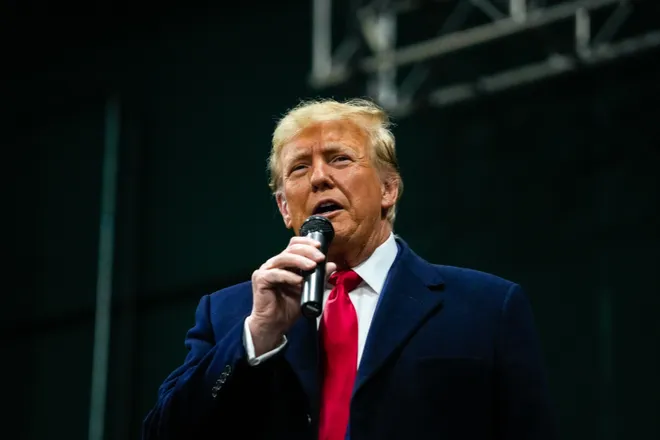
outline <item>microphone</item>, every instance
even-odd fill
[[[327,258],[318,263],[314,271],[308,271],[303,273],[303,285],[301,299],[301,310],[303,315],[309,319],[317,318],[321,314],[323,298],[325,287],[326,263]],[[331,222],[323,216],[314,215],[305,220],[301,227],[299,235],[309,237],[321,243],[320,250],[326,256],[329,247],[335,235],[334,229]]]

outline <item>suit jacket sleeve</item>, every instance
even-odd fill
[[[229,331],[222,335],[214,335],[210,317],[209,297],[205,296],[201,300],[196,311],[195,324],[187,333],[185,343],[188,353],[183,364],[169,375],[159,389],[156,404],[143,421],[142,436],[143,440],[175,440],[182,439],[193,440],[211,434],[216,438],[222,438],[221,434],[246,429],[246,419],[255,412],[255,403],[266,404],[269,397],[270,384],[278,364],[278,358],[255,367],[248,365],[243,340],[243,319],[239,320]],[[253,432],[259,427],[252,425],[249,429]]]
[[[519,285],[513,285],[509,290],[503,306],[501,325],[497,336],[496,351],[498,427],[500,439],[517,440],[556,439],[555,422],[543,365],[542,356],[530,304]]]

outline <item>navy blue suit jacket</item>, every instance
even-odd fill
[[[554,424],[539,344],[529,303],[518,285],[495,276],[467,269],[429,264],[418,256],[398,237],[399,252],[389,274],[374,316],[357,376],[351,405],[349,431],[351,440],[426,439],[495,439],[518,440],[555,438]],[[195,325],[187,333],[185,344],[189,351],[184,363],[167,378],[159,389],[157,403],[143,422],[143,440],[228,438],[306,440],[316,436],[320,396],[319,348],[315,321],[299,318],[287,335],[289,343],[279,355],[256,367],[248,366],[242,340],[244,319],[249,315],[252,305],[251,283],[245,282],[203,297],[197,309]]]

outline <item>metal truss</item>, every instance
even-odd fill
[[[397,21],[403,14],[423,8],[430,1],[352,0],[348,18],[356,24],[341,41],[337,48],[333,48],[332,0],[313,0],[312,65],[310,83],[317,90],[339,85],[357,76],[366,77],[366,93],[393,113],[404,115],[410,112],[420,100],[434,106],[442,107],[555,76],[583,67],[597,64],[660,45],[660,19],[631,36],[616,38],[620,30],[645,2],[641,0],[557,0],[553,2],[538,0],[434,0],[452,8],[445,17],[438,17],[438,33],[435,37],[397,48]],[[513,53],[511,66],[496,72],[489,72],[486,66],[473,77],[460,82],[444,83],[433,72],[433,67],[451,55],[460,58],[464,51],[518,38],[527,38],[530,32],[541,30],[565,41],[571,39],[567,50],[559,51],[550,47],[539,49],[537,54]],[[485,23],[474,26],[465,25],[467,13],[476,11],[486,17]],[[599,26],[594,25],[594,14],[599,14]]]

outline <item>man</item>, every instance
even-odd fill
[[[270,159],[271,187],[286,227],[295,232],[287,247],[253,272],[252,280],[203,297],[198,306],[195,325],[186,336],[187,358],[162,384],[156,404],[144,421],[144,440],[224,438],[353,440],[374,439],[546,439],[555,438],[548,393],[530,307],[518,284],[472,270],[430,264],[419,257],[393,231],[396,204],[403,189],[395,153],[395,144],[386,114],[374,104],[359,99],[343,103],[325,100],[300,104],[280,121],[274,133]],[[322,316],[315,320],[300,316],[301,273],[326,260],[316,241],[298,235],[303,222],[313,214],[327,216],[336,233],[327,254],[328,279]]]

